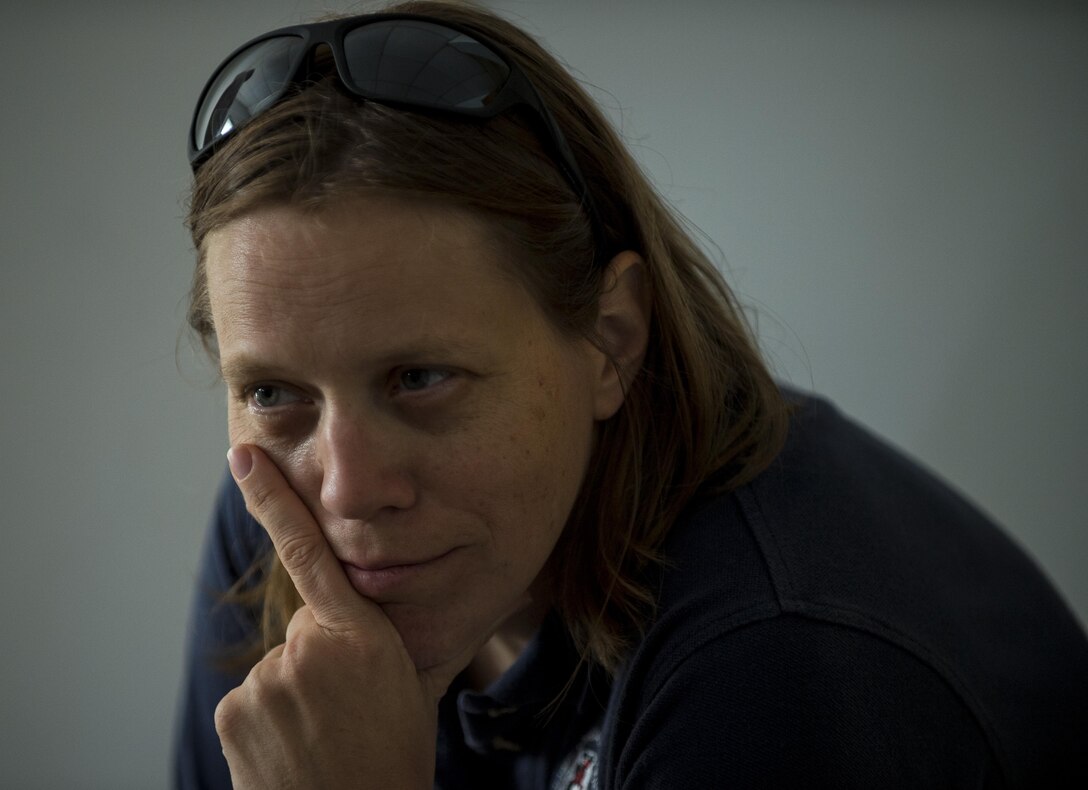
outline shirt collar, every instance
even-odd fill
[[[604,677],[602,672],[592,670],[580,657],[558,616],[551,614],[511,667],[482,692],[463,689],[457,694],[457,709],[466,745],[475,752],[483,755],[537,751],[549,729],[561,725],[564,731],[574,730],[577,736],[601,716],[600,700],[608,699],[597,687]]]

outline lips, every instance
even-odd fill
[[[422,592],[435,582],[439,576],[450,568],[459,552],[453,549],[439,555],[423,559],[386,559],[372,560],[363,565],[340,561],[345,573],[353,587],[360,595],[381,602],[397,597],[409,596],[414,592]]]

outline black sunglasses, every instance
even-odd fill
[[[428,17],[408,14],[374,14],[282,28],[257,37],[238,48],[217,68],[202,91],[189,132],[189,159],[194,172],[236,131],[282,99],[290,89],[314,77],[312,55],[318,44],[330,47],[340,84],[354,97],[412,111],[443,113],[466,118],[489,119],[515,107],[528,108],[549,154],[581,202],[592,225],[599,261],[604,253],[602,225],[585,180],[556,121],[523,71],[497,46],[480,35]]]

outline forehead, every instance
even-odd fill
[[[296,351],[306,344],[349,344],[356,348],[372,346],[378,349],[425,336],[445,336],[453,343],[490,335],[499,340],[516,336],[518,315],[540,314],[533,299],[498,261],[498,248],[486,225],[463,211],[410,201],[369,198],[329,211],[315,213],[289,207],[268,208],[240,217],[209,235],[205,247],[205,261],[212,314],[221,354],[226,357],[235,346],[287,346]]]
[[[284,273],[310,286],[324,280],[359,273],[364,269],[396,264],[407,276],[429,261],[466,259],[494,261],[497,257],[494,236],[478,218],[456,208],[403,199],[360,198],[341,206],[315,211],[288,206],[273,206],[252,211],[211,232],[205,242],[205,259],[211,276],[219,275],[220,281],[256,282]]]

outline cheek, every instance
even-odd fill
[[[534,560],[543,562],[563,529],[585,474],[592,441],[592,419],[545,391],[542,397],[517,409],[517,418],[494,426],[493,441],[466,445],[448,469],[456,478],[454,491],[460,494],[468,506],[485,516],[491,526],[494,541],[510,557],[524,553],[545,555]]]
[[[284,476],[291,487],[312,510],[319,498],[320,479],[314,459],[313,444],[310,438],[296,439],[271,435],[261,427],[260,421],[241,406],[232,406],[228,412],[228,433],[231,444],[247,443],[257,446],[270,458]]]
[[[246,444],[261,444],[258,433],[251,424],[244,410],[233,407],[228,411],[228,435],[231,445]]]

